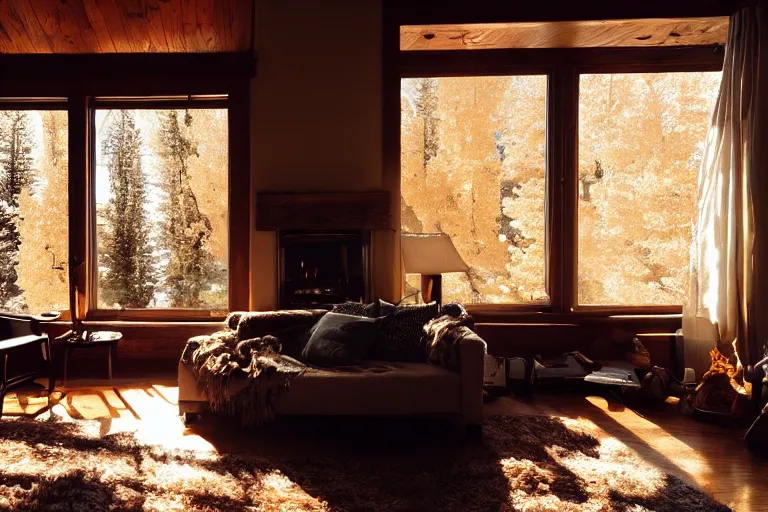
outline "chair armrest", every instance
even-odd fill
[[[459,348],[462,395],[462,410],[465,424],[482,425],[483,415],[483,393],[484,371],[484,360],[487,350],[486,342],[473,331],[467,329],[468,333],[461,339]]]
[[[9,328],[3,329],[5,337],[16,337],[34,334],[39,336],[43,334],[40,323],[43,323],[57,320],[60,316],[60,312],[50,312],[39,315],[19,314],[4,311],[0,313],[0,323],[5,323]]]

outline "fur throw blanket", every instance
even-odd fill
[[[262,425],[274,418],[274,401],[289,388],[292,379],[300,375],[306,370],[306,366],[289,355],[283,353],[283,347],[279,338],[267,332],[282,333],[298,338],[304,336],[319,317],[316,313],[305,311],[282,311],[263,313],[231,313],[226,322],[229,328],[210,335],[193,337],[188,341],[182,356],[182,362],[190,366],[197,380],[198,388],[206,394],[212,411],[239,418],[242,426]]]
[[[451,303],[443,306],[440,316],[433,319],[426,324],[424,328],[427,339],[427,354],[429,362],[453,371],[459,371],[460,365],[460,356],[459,349],[461,339],[472,332],[474,321],[461,303]]]

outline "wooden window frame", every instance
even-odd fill
[[[228,237],[228,275],[229,311],[248,310],[250,299],[250,208],[251,202],[250,111],[251,79],[255,74],[256,56],[251,52],[210,54],[29,55],[0,55],[0,68],[24,70],[12,79],[0,82],[0,98],[65,98],[68,113],[69,189],[69,241],[70,297],[75,310],[71,312],[78,320],[101,322],[130,321],[146,322],[202,322],[221,321],[227,315],[224,311],[164,309],[132,310],[100,310],[95,307],[95,266],[94,237],[91,227],[95,218],[95,206],[92,193],[91,142],[90,121],[94,98],[207,96],[227,95],[229,146]],[[245,204],[249,210],[242,213]]]
[[[724,52],[722,46],[706,46],[639,48],[590,48],[418,51],[399,51],[399,78],[536,75],[547,74],[546,181],[550,253],[547,262],[550,301],[549,305],[529,304],[472,304],[467,306],[469,311],[485,318],[500,318],[538,319],[542,312],[551,316],[597,317],[619,315],[678,315],[682,313],[682,305],[578,305],[578,161],[579,135],[578,131],[579,81],[581,74],[610,73],[695,72],[718,71],[722,69]],[[401,194],[398,173],[397,198]]]

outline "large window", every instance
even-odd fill
[[[153,55],[67,56],[55,59],[58,72],[51,72],[48,59],[28,55],[17,59],[29,64],[11,80],[0,80],[0,309],[36,314],[52,310],[62,311],[62,320],[87,321],[90,329],[103,327],[103,322],[205,322],[223,320],[230,310],[248,310],[250,299],[251,158],[250,117],[251,80],[256,64],[249,52],[195,56],[160,54]],[[230,216],[232,204],[241,213]]]
[[[470,303],[549,303],[545,285],[545,149],[547,76],[532,76],[511,76],[402,79],[401,84],[401,160],[402,228],[404,232],[443,232],[448,234],[470,269],[464,273],[443,276],[443,300]],[[409,279],[409,287],[418,286],[418,279]]]
[[[97,108],[94,113],[94,129],[95,175],[97,295],[99,309],[134,309],[155,308],[227,310],[228,305],[228,113],[226,108],[156,109],[140,108]]]
[[[683,304],[686,294],[692,221],[696,210],[697,178],[712,110],[719,89],[720,73],[690,72],[682,73],[588,74],[580,76],[579,117],[578,304],[616,305]]]
[[[68,179],[67,112],[63,110],[25,108],[21,110],[7,109],[0,102],[0,310],[38,313],[44,311],[69,309],[67,261],[68,255]]]
[[[513,52],[452,60],[424,53],[402,52],[401,107],[401,231],[447,233],[468,266],[467,272],[443,275],[443,300],[477,304],[507,304],[518,309],[567,312],[590,310],[597,314],[630,308],[634,311],[676,312],[685,301],[688,281],[689,250],[696,207],[698,173],[721,77],[717,57],[699,50],[687,57],[672,49],[595,52],[569,49],[541,53],[542,63],[530,58],[534,53],[520,53],[521,66],[533,74],[497,77],[496,70],[515,71]],[[415,295],[421,283],[417,275],[407,275],[403,296]],[[493,312],[500,309],[492,307],[478,310]]]

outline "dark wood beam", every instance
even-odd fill
[[[398,0],[392,8],[400,25],[414,25],[478,23],[530,22],[654,18],[670,18],[728,16],[743,6],[754,4],[754,0],[652,0],[636,1],[596,0],[576,2],[567,2],[548,0],[536,2],[501,2],[490,0],[478,0],[472,3],[464,2],[449,3],[438,0],[426,0],[416,1]]]
[[[145,78],[151,78],[158,82],[172,79],[180,83],[189,78],[203,78],[223,80],[229,78],[250,78],[256,75],[256,55],[251,52],[234,52],[228,53],[138,54],[133,53],[111,54],[36,54],[32,55],[16,54],[0,54],[0,69],[7,71],[12,69],[14,82],[42,80],[53,80],[61,82],[79,83],[97,80],[135,80]]]
[[[391,228],[390,195],[389,191],[370,191],[364,192],[314,193],[258,192],[256,199],[256,230],[264,230],[386,230]]]
[[[518,75],[545,73],[557,67],[570,66],[577,68],[582,72],[600,72],[607,73],[630,72],[689,71],[716,71],[721,69],[724,55],[723,46],[705,46],[642,48],[546,48],[467,51],[461,50],[400,52],[400,71],[403,78],[431,76]]]

